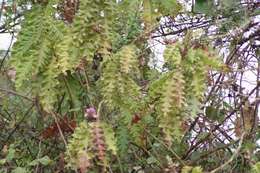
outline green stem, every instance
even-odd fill
[[[186,166],[186,163],[182,160],[180,156],[178,156],[178,155],[174,150],[170,148],[164,143],[159,139],[148,131],[146,130],[145,130],[147,133],[149,135],[155,139],[155,140],[161,144],[174,155],[176,159],[180,162],[182,166]]]

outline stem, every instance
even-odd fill
[[[62,76],[64,80],[65,85],[69,94],[69,95],[71,102],[71,108],[74,108],[73,97],[72,98],[72,93],[67,80],[65,76],[63,74]]]
[[[239,145],[235,152],[234,153],[229,160],[220,166],[210,172],[210,173],[214,173],[221,170],[235,159],[239,153],[240,149],[241,149],[245,134],[244,132],[241,136],[239,143]]]
[[[50,112],[53,117],[58,128],[60,134],[65,145],[66,147],[67,145],[67,143],[64,136],[62,131],[58,122],[58,120],[54,112],[50,111],[52,112]]]
[[[1,91],[14,95],[19,96],[29,101],[34,102],[34,100],[33,99],[26,96],[20,94],[14,91],[5,89],[4,88],[0,88],[0,92]]]
[[[160,143],[174,155],[176,159],[180,162],[182,166],[186,166],[186,164],[176,152],[170,148],[168,146],[155,136],[146,130],[145,130],[147,133],[148,134],[152,137],[158,142]]]

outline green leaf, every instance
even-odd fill
[[[232,109],[232,106],[228,103],[224,101],[223,104],[224,107],[228,109]]]
[[[8,151],[8,155],[7,153],[6,159],[7,161],[11,161],[15,156],[15,149],[13,144],[11,144],[9,150]]]
[[[157,162],[156,158],[153,157],[149,157],[147,160],[147,164],[152,164]]]
[[[1,159],[0,161],[0,165],[4,165],[6,163],[6,159]]]
[[[26,168],[19,167],[15,168],[12,172],[13,173],[27,173],[29,172],[25,169]]]
[[[258,128],[258,132],[256,134],[256,140],[257,142],[260,138],[260,128]]]
[[[201,157],[201,152],[197,151],[194,151],[191,156],[190,159],[193,161],[200,159],[198,158]]]
[[[7,173],[7,170],[5,169],[0,169],[0,173]]]
[[[208,136],[209,133],[207,132],[201,132],[198,136],[198,140],[204,139],[207,135]]]
[[[211,15],[214,10],[214,0],[196,0],[195,3],[194,8],[194,12],[199,13],[203,13],[207,15]]]
[[[232,7],[237,4],[238,0],[223,0],[221,1],[224,7]]]
[[[179,4],[177,0],[169,0],[157,1],[158,0],[154,1],[158,3],[159,12],[163,15],[173,15],[173,16],[177,15],[177,14],[181,9],[182,8],[180,4]]]
[[[40,163],[40,164],[45,165],[43,166],[49,165],[53,162],[52,161],[48,156],[44,156],[44,157],[34,160],[28,165],[31,166],[35,166]]]
[[[41,164],[45,166],[51,164],[52,162],[52,160],[47,156],[45,156],[37,160],[41,163]]]
[[[188,99],[188,103],[190,106],[188,108],[189,114],[190,112],[191,117],[195,117],[197,114],[201,112],[200,107],[200,103],[197,98],[193,97],[189,100]]]
[[[195,167],[192,169],[192,173],[202,173],[202,168],[200,167]]]
[[[117,130],[117,134],[118,138],[117,143],[119,151],[119,155],[121,155],[122,156],[125,152],[126,154],[129,144],[129,132],[127,128],[125,126],[121,125],[120,125]]]
[[[202,168],[201,167],[197,167],[185,166],[184,168],[183,166],[181,173],[202,173]]]
[[[143,20],[145,24],[145,26],[147,29],[151,29],[150,28],[152,24],[153,18],[152,9],[152,5],[150,0],[144,0],[143,3],[143,9],[144,7],[143,14]]]
[[[211,120],[220,121],[220,122],[224,119],[224,115],[225,115],[224,109],[216,108],[211,106],[207,106],[209,107],[206,107],[206,112],[205,112],[207,117],[211,119]]]
[[[29,166],[35,166],[39,163],[37,159],[35,160],[33,160],[30,164],[29,162]]]
[[[258,8],[257,10],[256,8],[252,14],[252,16],[255,16],[260,15],[260,9]]]
[[[102,125],[104,133],[105,141],[107,145],[109,151],[110,149],[115,156],[117,152],[116,141],[114,133],[112,127],[111,127],[107,124],[103,123]]]
[[[190,166],[186,166],[182,168],[181,173],[190,173],[190,172],[192,169],[192,167]]]
[[[260,173],[260,162],[258,162],[254,165],[253,166],[251,172],[252,173]]]

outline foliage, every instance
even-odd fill
[[[188,166],[187,166],[182,169],[182,173],[190,173],[188,172],[195,173],[202,173],[202,171],[201,167],[193,167],[195,168]]]
[[[110,150],[115,156],[116,152],[116,142],[111,128],[107,125],[103,123],[98,122],[94,122],[87,124],[83,122],[79,126],[79,127],[75,129],[75,133],[73,135],[67,148],[67,156],[68,166],[75,169],[80,168],[82,172],[86,172],[91,166],[92,161],[95,157],[99,158],[97,164],[102,166],[103,168],[108,167],[108,159],[107,154]]]
[[[155,172],[174,172],[191,173],[213,172],[219,169],[224,172],[232,172],[259,171],[259,160],[256,142],[257,138],[258,119],[257,115],[258,83],[249,94],[244,92],[242,85],[244,73],[253,65],[245,64],[251,60],[241,58],[256,53],[254,42],[259,36],[253,33],[246,38],[243,34],[259,24],[247,22],[255,13],[255,6],[240,4],[236,1],[222,1],[218,5],[208,0],[197,0],[191,12],[185,11],[184,5],[175,0],[124,0],[120,1],[98,0],[72,0],[60,1],[56,0],[42,1],[20,0],[11,4],[3,14],[8,20],[5,24],[16,33],[15,25],[18,17],[21,27],[17,35],[17,40],[12,47],[10,58],[1,62],[1,72],[9,86],[0,87],[0,126],[3,130],[0,134],[0,172]],[[151,60],[160,56],[164,59],[162,69],[152,67]],[[163,54],[157,55],[153,48],[154,41],[165,47]],[[217,51],[221,49],[222,42],[228,55],[221,57]],[[199,35],[191,29],[202,29]],[[250,50],[244,55],[244,47]],[[218,29],[211,32],[211,26]],[[166,37],[175,34],[179,37]],[[233,29],[230,34],[226,29]],[[259,75],[259,70],[253,72]]]
[[[162,127],[166,134],[167,138],[171,139],[170,135],[174,135],[175,137],[181,139],[179,138],[181,127],[181,123],[191,115],[191,113],[196,114],[196,110],[199,110],[197,103],[202,100],[204,92],[206,88],[206,79],[207,67],[216,68],[220,68],[220,63],[217,63],[217,59],[209,60],[211,58],[207,51],[203,50],[203,48],[198,48],[192,47],[188,51],[187,47],[181,48],[180,44],[168,46],[165,51],[165,59],[167,64],[171,70],[167,81],[163,84],[161,100],[162,103],[161,108],[162,113],[160,127]],[[188,100],[193,100],[197,100],[194,102],[188,102]],[[190,107],[194,107],[195,111],[190,109]]]
[[[50,110],[57,99],[59,82],[57,79],[60,73],[60,62],[59,61],[53,51],[55,48],[55,44],[61,40],[63,36],[62,32],[62,28],[63,24],[59,21],[55,21],[54,16],[55,9],[51,6],[54,4],[50,2],[46,7],[42,7],[41,5],[37,5],[32,8],[30,12],[25,15],[25,19],[22,25],[23,30],[19,33],[18,40],[15,44],[12,53],[13,58],[11,64],[15,67],[17,76],[15,84],[17,89],[20,90],[23,88],[32,89],[35,94],[39,95],[40,99],[46,110]],[[32,41],[31,36],[33,39]]]
[[[260,163],[258,162],[254,165],[253,165],[252,169],[252,173],[256,173],[260,172]]]

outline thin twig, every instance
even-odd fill
[[[26,116],[30,113],[34,106],[35,105],[31,105],[29,109],[25,112],[20,121],[16,124],[15,125],[15,126],[12,131],[8,134],[8,136],[4,142],[4,144],[8,142],[9,140],[19,127],[21,123],[25,120]],[[4,145],[0,147],[0,151],[1,151]]]
[[[0,88],[0,92],[1,91],[14,95],[19,96],[29,101],[34,102],[34,100],[33,99],[18,93],[14,91],[2,88]]]
[[[54,119],[57,126],[62,139],[65,145],[66,146],[67,146],[67,142],[66,141],[62,131],[58,122],[58,120],[54,112],[50,111],[50,112]]]
[[[37,156],[36,160],[37,159],[39,159],[41,154],[41,139],[39,142],[39,150]],[[39,163],[38,161],[35,172],[37,173],[39,168]]]
[[[176,159],[180,162],[182,166],[186,166],[186,163],[182,160],[180,156],[178,156],[178,154],[170,148],[168,146],[155,136],[149,132],[150,131],[145,130],[147,134],[148,134],[152,137],[158,142],[160,143],[174,155]]]
[[[221,170],[225,167],[235,159],[239,153],[240,149],[241,149],[245,134],[244,132],[241,136],[239,143],[239,145],[235,152],[234,153],[229,160],[220,166],[215,169],[211,171],[210,172],[210,173],[214,173]]]

